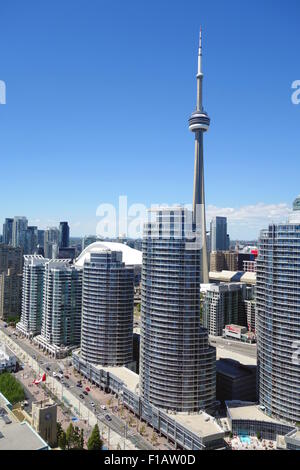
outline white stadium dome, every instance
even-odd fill
[[[115,242],[111,242],[99,241],[91,244],[86,247],[75,261],[75,265],[79,268],[83,268],[85,261],[90,261],[90,254],[99,252],[107,250],[114,251],[122,252],[122,259],[125,265],[138,266],[142,266],[142,252],[138,250],[132,248],[124,244]]]

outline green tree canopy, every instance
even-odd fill
[[[21,384],[15,378],[11,373],[5,372],[1,374],[0,375],[0,391],[6,398],[11,404],[14,404],[24,400],[25,398],[25,393],[23,388]]]
[[[72,423],[71,422],[67,429],[66,434],[66,446],[68,450],[79,450],[83,449],[84,444],[83,433],[78,427],[74,427]]]
[[[101,450],[103,445],[103,443],[100,437],[100,434],[98,425],[96,424],[94,427],[92,432],[88,440],[87,446],[88,448],[88,450]]]

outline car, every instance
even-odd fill
[[[93,407],[95,407],[95,403],[94,402],[90,402],[90,405]]]
[[[63,372],[60,368],[59,373],[63,375]]]
[[[90,392],[90,388],[88,387],[87,387],[84,389],[88,392]]]
[[[105,417],[105,418],[107,421],[111,421],[113,419],[110,417],[111,416],[107,414]]]
[[[46,367],[46,368],[47,371],[51,371],[51,368],[50,367]]]
[[[107,410],[106,405],[102,405],[99,407],[103,410],[106,410],[106,408]]]
[[[67,375],[63,376],[67,379],[71,378]]]
[[[88,394],[88,392],[84,390],[83,393],[83,394],[87,396]]]
[[[70,386],[67,382],[65,385],[66,388],[70,388]]]
[[[82,399],[84,399],[84,395],[80,394],[79,397]]]
[[[57,374],[54,370],[53,375],[53,377],[57,377]]]

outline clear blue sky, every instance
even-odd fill
[[[300,0],[205,0],[110,0],[2,0],[0,10],[0,78],[7,84],[7,104],[0,106],[1,203],[0,220],[13,215],[26,215],[31,223],[38,223],[43,226],[63,220],[70,220],[72,236],[95,232],[97,205],[106,202],[116,204],[120,195],[127,195],[130,203],[190,203],[192,198],[194,143],[187,121],[195,106],[198,30],[202,23],[204,39],[204,105],[211,118],[211,128],[205,139],[206,200],[210,208],[209,216],[214,213],[229,213],[231,237],[254,237],[271,210],[276,221],[300,191],[300,107],[291,103],[291,83],[300,78],[299,55],[300,33]]]

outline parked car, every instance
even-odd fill
[[[82,399],[84,399],[84,395],[80,394],[79,397]]]
[[[105,405],[101,405],[100,407],[102,410],[106,410],[107,409]]]
[[[95,403],[94,402],[90,402],[90,405],[93,407],[95,407]]]
[[[105,417],[107,421],[111,421],[113,419],[110,417],[111,416],[107,414]]]
[[[84,389],[83,394],[87,396],[88,395],[88,391],[87,393]]]
[[[90,392],[90,388],[88,387],[87,387],[84,389],[88,392]]]
[[[67,379],[71,378],[67,375],[63,376]]]

